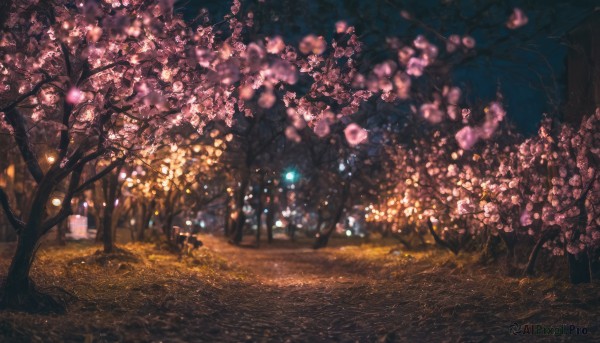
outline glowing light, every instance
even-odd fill
[[[57,160],[56,159],[54,156],[50,155],[48,157],[47,155],[47,160],[49,163],[53,163]]]
[[[346,230],[346,236],[350,237],[351,235],[352,237],[352,231],[350,230]]]
[[[192,225],[192,221],[188,220],[185,222],[187,226],[191,226]]]
[[[66,96],[66,101],[71,104],[78,104],[79,102],[83,100],[83,93],[78,89],[74,87],[69,90]]]
[[[298,174],[294,171],[287,171],[285,175],[285,180],[291,183],[295,182],[298,178]]]
[[[281,220],[277,220],[275,224],[277,227],[283,227],[283,224]]]
[[[62,203],[61,199],[57,198],[53,198],[51,201],[52,205],[57,207],[61,205]]]

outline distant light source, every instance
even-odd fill
[[[350,230],[346,230],[346,236],[350,237],[352,235],[352,231]]]
[[[190,220],[188,220],[185,222],[187,226],[191,226],[192,225],[192,221]]]
[[[292,170],[288,170],[284,175],[285,181],[289,183],[293,183],[297,181],[299,177],[299,175],[296,171]]]
[[[56,159],[54,156],[50,155],[48,157],[47,155],[47,160],[49,163],[53,163],[57,160]]]
[[[275,224],[277,227],[283,227],[283,224],[281,220],[277,220]]]
[[[349,226],[353,227],[356,221],[356,219],[354,217],[350,216],[348,218],[348,222]]]
[[[51,201],[52,205],[57,207],[61,205],[62,203],[61,199],[57,198],[53,198]]]

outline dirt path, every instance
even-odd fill
[[[385,323],[372,317],[393,315],[397,303],[380,304],[380,308],[368,308],[384,299],[389,299],[392,295],[375,292],[377,281],[369,278],[367,271],[340,260],[326,250],[316,251],[309,248],[264,248],[259,249],[235,247],[224,243],[218,239],[207,237],[205,242],[213,251],[237,265],[242,271],[251,275],[250,282],[245,285],[235,304],[231,304],[241,317],[248,320],[248,339],[255,340],[280,339],[294,341],[345,341],[386,339],[390,320]]]
[[[206,237],[207,246],[218,254],[234,263],[251,276],[234,301],[228,304],[236,313],[249,341],[296,341],[311,342],[332,341],[353,342],[357,341],[402,342],[484,342],[525,341],[533,337],[509,335],[509,327],[514,321],[522,324],[535,323],[549,326],[565,323],[585,325],[596,335],[580,336],[535,336],[536,341],[596,341],[599,321],[598,310],[584,311],[568,304],[572,299],[557,303],[556,290],[542,283],[526,282],[484,272],[478,275],[459,272],[455,265],[435,266],[425,261],[388,257],[371,264],[362,257],[351,257],[357,248],[340,255],[340,247],[316,251],[309,249],[264,248],[258,249],[233,247],[218,239]],[[575,292],[559,296],[577,296]],[[593,298],[593,288],[589,288],[589,295]],[[386,258],[392,265],[385,266]]]
[[[0,311],[0,342],[356,342],[483,342],[574,341],[600,342],[600,300],[599,283],[575,286],[549,278],[525,279],[508,277],[495,265],[473,268],[474,263],[456,258],[442,251],[389,253],[390,247],[362,246],[335,247],[316,251],[279,242],[273,246],[264,246],[260,249],[233,247],[220,237],[204,236],[205,246],[192,257],[181,258],[153,244],[141,243],[124,245],[137,259],[110,258],[94,253],[99,247],[89,243],[71,243],[65,247],[50,247],[40,250],[32,275],[40,285],[62,288],[74,296],[65,315],[28,314]],[[509,328],[514,322],[552,327],[564,324],[585,327],[589,335],[530,336],[509,334]],[[12,248],[0,249],[0,269],[7,269]]]

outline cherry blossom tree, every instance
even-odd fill
[[[393,222],[396,215],[405,215],[407,223],[416,222],[429,227],[429,232],[437,243],[455,252],[466,248],[466,242],[477,241],[480,249],[486,249],[492,237],[500,237],[508,251],[507,263],[517,258],[515,250],[526,250],[529,257],[524,272],[532,275],[538,254],[543,247],[553,255],[568,255],[572,282],[590,281],[590,265],[597,256],[598,178],[595,167],[598,163],[597,139],[598,113],[586,118],[577,130],[565,124],[554,125],[550,119],[543,122],[538,135],[526,140],[505,129],[494,139],[466,150],[460,148],[460,141],[453,143],[452,137],[438,131],[426,139],[417,139],[414,144],[396,147],[390,156],[395,160],[390,175],[396,183],[395,190],[368,207],[367,220],[379,222]],[[405,230],[409,225],[405,224],[397,230]]]
[[[6,280],[3,305],[7,307],[26,308],[44,307],[44,301],[38,299],[28,274],[39,239],[69,215],[72,198],[142,150],[165,144],[164,140],[172,128],[186,122],[201,131],[207,120],[218,119],[230,121],[236,106],[243,107],[237,100],[239,82],[250,83],[257,88],[267,81],[273,80],[272,85],[289,76],[289,69],[281,68],[270,77],[257,79],[268,68],[261,62],[268,56],[257,44],[244,44],[238,40],[245,24],[236,19],[239,3],[234,6],[226,21],[230,25],[228,30],[217,32],[212,25],[198,26],[194,30],[173,14],[168,2],[131,1],[127,2],[63,1],[12,3],[11,14],[4,24],[1,42],[2,54],[2,129],[11,134],[33,179],[37,184],[28,217],[23,219],[17,217],[5,193],[0,198],[8,219],[19,235],[19,244]],[[45,208],[57,185],[67,183],[61,211],[50,217]],[[85,165],[98,160],[105,161],[105,167],[98,171],[88,170]],[[38,157],[50,153],[55,160],[46,170]],[[40,141],[47,150],[42,151]]]
[[[174,17],[165,3],[130,2],[125,4],[112,3],[53,1],[49,2],[14,2],[3,28],[1,48],[3,58],[1,63],[3,88],[1,94],[2,128],[11,134],[36,185],[30,211],[25,219],[16,216],[4,192],[0,193],[3,207],[10,222],[19,235],[18,245],[4,285],[2,306],[11,308],[44,309],[52,300],[38,293],[29,277],[29,271],[40,238],[70,215],[72,198],[121,165],[137,147],[151,143],[178,120],[173,109],[178,107],[182,94],[173,77],[184,65],[177,66],[185,52],[188,33],[181,20]],[[47,210],[49,200],[62,182],[67,184],[60,211],[52,216]],[[86,172],[86,165],[97,160],[105,161],[105,167],[95,173]],[[53,162],[45,169],[40,156],[53,155]],[[170,36],[182,39],[163,39]]]

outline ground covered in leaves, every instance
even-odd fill
[[[191,257],[174,254],[150,244],[129,244],[121,246],[130,253],[120,251],[110,256],[95,253],[97,246],[81,243],[70,243],[65,247],[45,247],[40,250],[33,271],[34,279],[49,292],[60,292],[70,300],[67,315],[48,315],[0,312],[0,341],[5,342],[203,342],[286,342],[322,341],[361,342],[452,342],[537,341],[600,341],[600,288],[598,283],[574,286],[559,280],[547,278],[524,279],[507,277],[495,267],[466,267],[464,258],[452,256],[442,251],[406,252],[377,244],[338,246],[315,251],[302,244],[279,243],[259,249],[229,246],[221,237],[203,236],[204,246]],[[508,328],[514,323],[556,327],[564,324],[587,328],[588,335],[512,335]],[[4,246],[0,252],[0,268],[7,270],[12,246]]]

